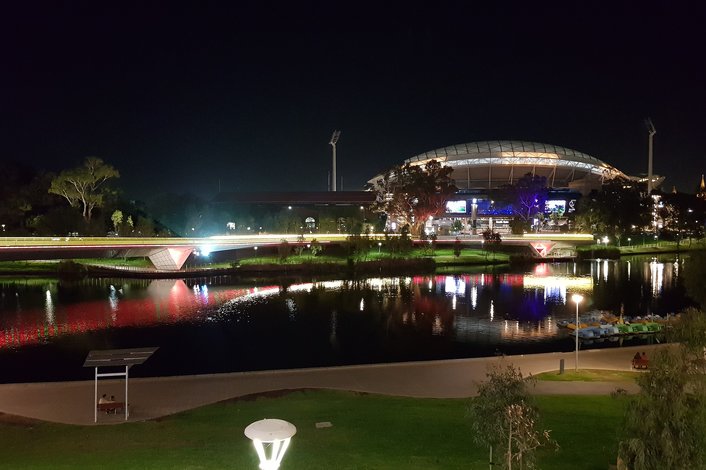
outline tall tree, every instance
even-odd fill
[[[545,177],[528,173],[518,179],[516,183],[505,187],[499,194],[499,199],[510,204],[515,215],[525,223],[530,223],[535,215],[542,213],[547,196],[548,190]]]
[[[616,178],[607,182],[602,186],[600,191],[593,192],[580,201],[576,217],[576,225],[579,230],[599,234],[605,234],[619,239],[639,229],[649,223],[651,201],[641,195],[638,187],[620,179]]]
[[[626,436],[620,444],[619,453],[621,459],[631,470],[692,469],[702,469],[706,463],[706,396],[704,388],[703,361],[703,337],[700,352],[695,353],[685,346],[675,344],[674,348],[660,350],[650,362],[650,372],[639,377],[637,381],[641,388],[640,394],[631,401],[627,410],[624,431]]]
[[[85,221],[90,222],[94,208],[103,206],[105,190],[105,182],[113,178],[119,178],[119,173],[115,168],[96,157],[87,157],[82,166],[63,171],[52,180],[49,192],[64,197],[72,207],[80,207]]]
[[[368,188],[377,192],[376,202],[371,206],[374,211],[384,213],[391,220],[397,222],[399,226],[410,225],[414,234],[419,236],[426,221],[431,217],[436,217],[444,212],[446,202],[457,190],[451,175],[453,168],[445,166],[434,159],[422,165],[407,164],[394,167]]]

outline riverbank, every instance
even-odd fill
[[[657,242],[652,244],[625,246],[617,246],[595,245],[583,246],[577,248],[577,259],[583,260],[592,259],[618,259],[623,256],[671,254],[684,253],[706,250],[706,242],[702,241],[698,241],[690,244],[684,243],[678,244],[675,242]]]
[[[99,415],[99,424],[114,424],[119,426],[93,426],[93,381],[0,385],[0,436],[0,451],[6,464],[24,468],[136,468],[179,468],[197,461],[200,468],[248,468],[256,466],[254,450],[241,433],[248,424],[265,416],[285,419],[297,426],[297,434],[285,460],[292,468],[329,468],[335,464],[344,468],[481,468],[488,452],[469,443],[469,431],[466,416],[467,397],[473,396],[489,365],[504,362],[514,364],[526,375],[555,370],[561,360],[573,361],[573,353],[542,354],[453,360],[176,377],[130,379],[131,421],[125,425],[121,415]],[[618,387],[635,394],[639,389],[634,382],[558,382],[538,381],[533,388],[544,426],[560,444],[559,452],[541,452],[542,468],[604,468],[615,459],[616,433],[624,412],[625,397],[610,397]],[[627,371],[637,347],[580,352],[581,368]],[[120,401],[123,382],[116,380],[100,381],[98,393],[115,394]],[[593,450],[577,463],[573,458],[590,440]],[[661,346],[642,347],[651,357]],[[316,427],[318,422],[331,422],[331,428]]]
[[[150,420],[230,399],[280,390],[305,389],[317,388],[419,398],[462,398],[474,396],[479,382],[483,381],[488,366],[503,361],[511,363],[520,368],[524,374],[536,374],[557,370],[562,359],[569,368],[574,364],[574,352],[507,356],[365,365],[164,377],[130,378],[131,421]],[[93,424],[93,381],[83,381],[9,384],[0,384],[0,412],[30,418],[68,424]],[[657,349],[670,346],[641,346],[580,351],[580,368],[631,371],[631,360],[636,351],[645,352],[651,358]],[[615,382],[538,382],[535,389],[537,394],[608,394],[616,388]],[[99,393],[115,394],[119,400],[124,381],[103,380],[99,384]],[[110,420],[120,422],[119,417],[104,417]],[[61,407],[54,406],[53,401],[62,403]],[[47,395],[53,397],[52,403],[46,400]],[[638,390],[634,384],[629,391]]]
[[[438,268],[477,267],[507,264],[510,258],[508,254],[466,249],[457,257],[451,249],[428,250],[417,249],[404,256],[380,252],[371,252],[364,256],[292,255],[284,259],[273,256],[259,256],[212,263],[202,259],[185,265],[181,271],[160,271],[155,269],[147,259],[140,258],[132,259],[78,259],[68,260],[0,261],[0,275],[47,276],[80,277],[84,276],[107,277],[145,278],[204,277],[220,275],[251,277],[278,277],[292,275],[344,274],[351,277],[373,274],[391,275],[411,273],[432,273]]]
[[[302,390],[255,396],[224,402],[154,421],[116,426],[76,426],[52,424],[6,417],[0,421],[0,450],[6,468],[54,469],[59,468],[145,469],[188,468],[211,469],[257,469],[257,457],[251,442],[242,434],[245,426],[264,417],[284,419],[294,424],[298,429],[282,462],[282,469],[323,470],[333,468],[345,470],[372,469],[437,470],[487,468],[488,450],[472,443],[469,422],[466,416],[467,399],[416,399],[320,390]],[[550,429],[559,446],[559,450],[541,450],[538,455],[541,468],[548,470],[572,468],[580,470],[605,469],[615,461],[619,428],[627,402],[626,397],[594,396],[536,396],[535,401],[540,413],[542,428]],[[316,426],[323,422],[330,423],[330,427]]]

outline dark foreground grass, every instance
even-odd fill
[[[257,469],[256,454],[242,432],[246,425],[261,418],[276,417],[295,423],[298,430],[281,468],[286,469],[487,469],[487,450],[472,445],[466,411],[467,400],[410,399],[327,391],[302,391],[279,397],[226,402],[151,422],[91,427],[58,425],[45,423],[5,422],[0,425],[0,467],[16,469],[30,468],[49,469],[103,468],[110,469]],[[540,463],[542,469],[606,469],[609,463],[615,461],[616,433],[623,411],[624,400],[607,397],[554,397],[537,397],[544,423],[561,446],[558,452],[544,452]],[[332,421],[333,428],[315,429],[315,422]]]

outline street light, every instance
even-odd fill
[[[381,251],[381,248],[382,242],[378,242],[378,252],[380,255]]]
[[[575,336],[575,370],[578,371],[578,360],[579,342],[578,337],[579,339],[579,304],[583,301],[583,296],[579,294],[572,294],[571,300],[576,303],[576,319],[574,332]]]
[[[278,419],[265,419],[254,422],[245,428],[244,433],[248,438],[252,440],[260,461],[259,468],[262,470],[277,470],[279,467],[293,435],[296,433],[296,427],[292,424],[286,421]],[[266,454],[265,445],[269,445],[271,450],[269,458]]]

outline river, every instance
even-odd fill
[[[0,278],[0,374],[1,383],[91,379],[94,371],[81,367],[89,350],[156,346],[160,349],[145,364],[134,367],[130,376],[158,376],[471,357],[573,350],[573,339],[555,322],[575,316],[575,305],[570,299],[573,292],[585,296],[579,312],[604,310],[631,315],[653,313],[662,315],[675,312],[693,304],[683,290],[683,271],[690,258],[665,255],[657,257],[632,257],[614,261],[607,260],[537,264],[523,269],[491,268],[447,274],[355,279],[324,279],[282,283],[248,282],[225,276],[202,279],[145,280],[88,278],[78,281],[26,277]],[[584,343],[581,348],[613,347],[656,341],[654,337]]]

